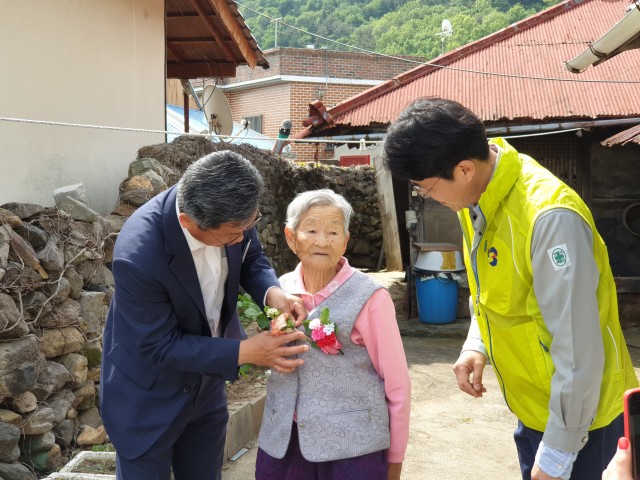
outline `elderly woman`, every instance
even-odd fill
[[[373,281],[369,276],[351,267],[344,256],[349,238],[348,231],[352,208],[342,196],[326,189],[300,193],[288,207],[285,233],[288,244],[300,261],[296,269],[280,278],[283,291],[300,297],[309,311],[310,326],[319,324],[318,318],[325,307],[329,308],[330,322],[321,326],[325,333],[335,334],[337,342],[330,348],[313,348],[304,355],[305,363],[293,374],[272,373],[268,381],[266,402],[260,434],[255,477],[260,480],[290,480],[399,479],[408,439],[410,408],[410,382],[406,360],[396,320],[394,305],[387,290]]]

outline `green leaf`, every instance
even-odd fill
[[[247,364],[242,364],[239,368],[239,377],[247,377],[253,366],[254,365],[249,363]]]
[[[330,312],[328,307],[323,307],[320,314],[320,320],[322,324],[326,324],[329,323],[329,318]]]
[[[237,311],[241,321],[245,326],[254,321],[255,321],[262,330],[268,330],[270,325],[270,321],[258,306],[251,298],[248,294],[239,294],[237,302]]]

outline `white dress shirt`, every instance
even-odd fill
[[[228,265],[224,247],[209,246],[193,237],[185,228],[181,226],[191,252],[199,281],[205,308],[207,319],[213,336],[216,337],[220,335],[220,316],[224,295],[224,289],[228,274]],[[180,214],[176,200],[176,211],[178,216]]]

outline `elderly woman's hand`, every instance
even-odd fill
[[[277,309],[283,312],[290,313],[293,318],[296,322],[296,326],[300,326],[302,322],[307,316],[307,311],[301,299],[295,296],[283,292],[279,287],[269,288],[266,299],[266,305]]]

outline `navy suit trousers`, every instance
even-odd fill
[[[616,452],[618,439],[624,435],[623,418],[622,414],[604,428],[589,431],[589,439],[585,446],[579,452],[571,473],[570,480],[600,480],[603,472]],[[514,433],[523,480],[530,480],[537,450],[543,436],[542,432],[528,428],[518,421],[518,425]]]
[[[224,449],[228,416],[225,382],[220,376],[203,376],[198,389],[186,390],[181,394],[189,395],[190,399],[178,418],[150,449],[140,457],[130,461],[116,453],[116,476],[118,480],[169,480],[172,468],[175,480],[220,480],[222,467],[224,462]]]

